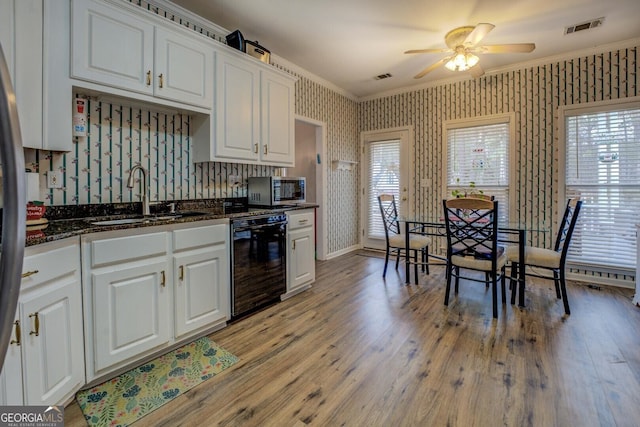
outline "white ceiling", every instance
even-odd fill
[[[412,78],[425,67],[447,55],[436,53],[405,56],[404,51],[409,49],[444,48],[444,35],[455,27],[485,22],[495,24],[494,28],[480,44],[535,43],[537,48],[529,54],[480,54],[480,64],[486,73],[524,63],[544,62],[543,58],[571,55],[603,45],[623,43],[640,37],[640,0],[460,0],[454,1],[426,0],[172,0],[177,4],[231,31],[239,28],[245,39],[256,41],[276,55],[330,82],[357,97],[364,97],[413,85],[422,85],[461,76],[442,67],[418,80]],[[564,35],[565,27],[604,17],[603,26],[569,35]],[[375,81],[375,76],[391,72],[392,78]]]

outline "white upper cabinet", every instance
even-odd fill
[[[179,33],[158,27],[155,29],[155,79],[154,92],[156,96],[211,108],[213,101],[213,84],[211,80],[213,72],[213,48],[204,43],[200,43],[193,38]]]
[[[216,126],[214,155],[221,158],[259,161],[260,137],[260,70],[235,57],[217,53],[216,62],[216,97],[215,120]]]
[[[73,1],[72,24],[72,77],[79,78],[120,88],[153,95],[152,77],[153,67],[154,27],[152,23],[107,4],[93,1]]]
[[[72,22],[72,77],[95,83],[210,109],[213,102],[213,45],[180,28],[174,28],[170,22],[159,24],[145,16],[139,15],[127,9],[92,0],[73,1]]]
[[[64,10],[68,8],[68,0],[0,0],[0,40],[12,79],[13,88],[15,93],[23,146],[27,148],[44,149],[60,151],[70,151],[72,147],[71,126],[71,86],[68,82],[68,36],[53,30],[52,25],[64,25]],[[67,109],[61,108],[64,104],[63,99],[68,99]]]
[[[262,160],[271,163],[293,166],[295,160],[294,113],[294,86],[290,78],[263,70],[261,74],[261,110],[262,118],[261,122]]]
[[[293,166],[295,161],[294,144],[294,90],[295,78],[277,70],[252,58],[222,47],[216,53],[216,80],[215,109],[212,125],[211,138],[196,138],[194,145],[194,158],[195,162],[208,161],[225,161],[278,166]]]

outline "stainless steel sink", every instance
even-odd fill
[[[145,218],[126,218],[124,219],[117,219],[111,220],[95,221],[90,223],[93,225],[104,226],[121,225],[128,224],[143,223],[149,220]]]
[[[145,223],[157,221],[171,221],[183,217],[189,217],[206,215],[207,213],[191,211],[186,211],[184,212],[180,212],[169,214],[161,214],[153,216],[143,217],[127,218],[93,221],[89,222],[93,225],[100,226],[108,226],[121,225]]]

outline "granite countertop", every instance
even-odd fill
[[[72,206],[48,206],[45,215],[48,222],[44,224],[27,227],[26,246],[30,246],[85,234],[109,231],[212,220],[229,220],[272,213],[283,213],[288,211],[312,208],[317,208],[318,205],[308,203],[292,206],[269,208],[253,208],[249,211],[241,206],[242,201],[229,205],[218,200],[184,201],[175,202],[175,216],[171,216],[169,202],[158,203],[152,206],[152,215],[148,217],[141,217],[141,203],[130,203]],[[99,225],[93,224],[97,221],[139,218],[141,222],[111,225]],[[181,212],[186,215],[180,217]]]

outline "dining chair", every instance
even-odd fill
[[[396,252],[396,270],[398,269],[399,261],[401,254],[406,250],[406,235],[401,231],[398,219],[398,213],[394,194],[381,194],[377,197],[384,226],[386,245],[385,263],[382,276],[385,277],[390,254],[392,252]],[[428,256],[428,248],[431,243],[431,239],[427,236],[409,233],[409,249],[413,254],[415,279],[417,284],[418,270],[417,253],[421,253],[421,262],[423,270],[429,275],[429,271],[427,262]],[[409,257],[410,253],[403,256]],[[407,277],[407,284],[409,280]]]
[[[471,197],[443,200],[444,215],[446,228],[447,246],[446,285],[444,305],[448,306],[450,295],[452,277],[455,277],[455,294],[458,294],[460,278],[476,282],[491,283],[493,317],[497,319],[497,282],[501,280],[502,294],[502,302],[506,304],[504,269],[506,262],[506,256],[504,248],[498,245],[498,202]],[[484,281],[464,270],[484,272]]]
[[[519,268],[524,268],[525,275],[554,281],[556,292],[556,297],[563,300],[565,314],[570,315],[570,309],[567,297],[565,264],[571,239],[577,222],[582,203],[578,198],[568,199],[558,231],[553,249],[549,249],[530,246],[525,246],[525,254],[524,265],[520,262],[518,247],[508,247],[506,252],[508,261],[511,265],[510,283],[514,281]],[[538,269],[550,271],[552,276],[547,275],[534,271]],[[515,286],[511,302],[515,304]],[[520,292],[524,292],[524,286],[520,286]]]

